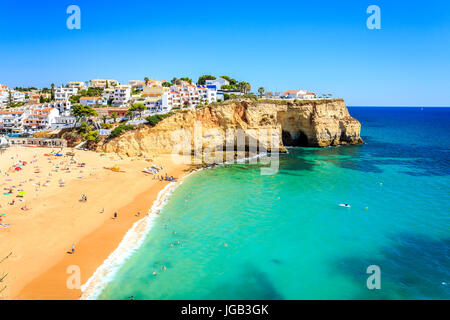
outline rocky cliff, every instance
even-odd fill
[[[321,147],[363,143],[360,134],[361,127],[359,121],[351,117],[342,99],[308,101],[260,100],[228,101],[195,109],[185,109],[173,112],[171,116],[166,118],[153,127],[147,126],[128,132],[121,136],[106,142],[98,147],[98,151],[113,152],[128,156],[151,156],[157,154],[181,153],[181,149],[193,153],[206,148],[217,150],[225,150],[225,146],[230,146],[237,150],[242,150],[242,140],[247,151],[255,143],[261,146],[260,151],[265,150],[270,151],[276,148],[283,152],[286,146],[302,146]]]

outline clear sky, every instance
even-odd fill
[[[283,0],[171,1],[140,0],[126,1],[86,1],[82,0],[30,1],[0,0],[0,26],[1,30],[0,51],[0,83],[10,86],[49,86],[52,82],[58,85],[71,81],[84,81],[96,78],[110,78],[125,82],[146,77],[169,80],[175,77],[189,76],[196,81],[200,74],[227,75],[250,83],[255,91],[260,86],[272,91],[282,91],[290,89],[306,89],[319,93],[329,93],[344,98],[348,105],[394,106],[399,105],[450,106],[450,1],[362,0],[357,1],[343,0],[287,1]],[[66,26],[67,6],[77,4],[81,10],[81,30],[69,30]],[[381,30],[369,30],[366,25],[368,5],[377,4],[381,10]]]

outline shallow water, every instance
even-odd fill
[[[307,148],[291,148],[289,154],[280,156],[280,173],[270,176],[260,175],[260,165],[238,164],[201,171],[187,178],[171,197],[139,249],[129,257],[100,295],[99,299],[126,299],[132,295],[137,299],[450,299],[450,197],[448,192],[450,185],[450,108],[354,108],[348,109],[362,124],[362,136],[367,145],[319,149]],[[368,290],[366,267],[377,264],[381,270],[381,290]],[[351,208],[338,207],[339,203],[349,203]]]

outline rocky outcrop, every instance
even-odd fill
[[[130,131],[119,137],[109,141],[98,147],[99,151],[114,152],[129,156],[150,156],[163,153],[167,154],[186,152],[192,153],[206,149],[219,151],[225,150],[225,146],[230,146],[237,150],[243,150],[242,141],[246,150],[255,144],[260,146],[260,151],[271,151],[275,148],[285,152],[285,146],[300,146],[321,147],[363,143],[360,134],[361,127],[359,121],[351,117],[342,98],[332,100],[316,100],[310,101],[260,100],[228,101],[195,109],[185,109],[174,112],[171,116],[163,120],[154,127],[145,126],[136,130]]]

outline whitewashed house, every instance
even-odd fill
[[[59,87],[55,89],[54,98],[57,101],[61,101],[65,100],[68,101],[71,96],[76,95],[77,95],[79,89],[74,87],[65,88],[63,87]]]

